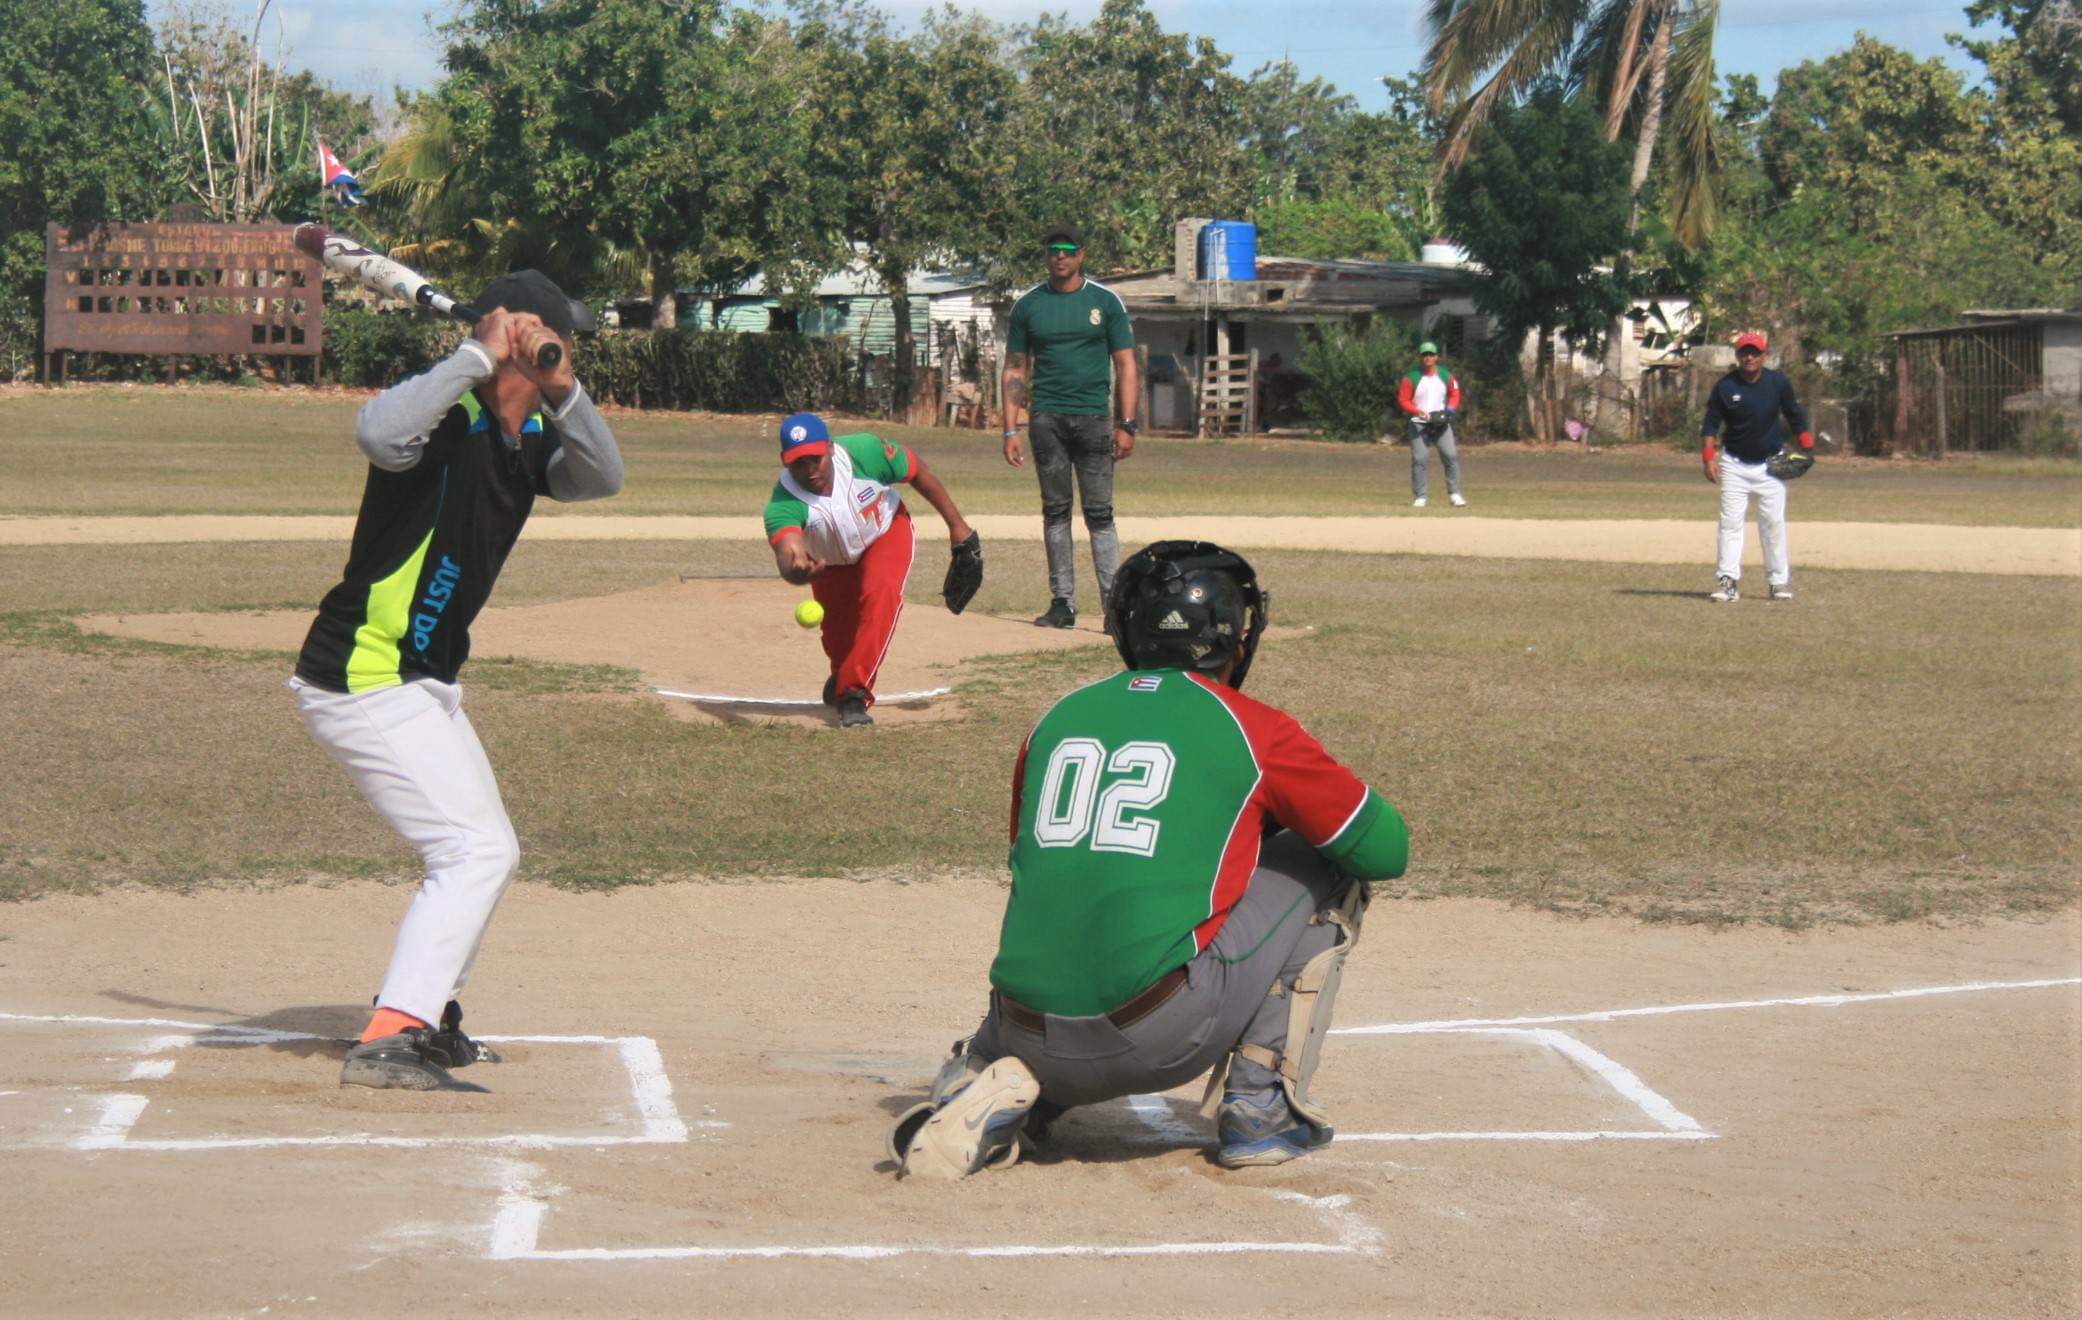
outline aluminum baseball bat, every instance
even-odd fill
[[[482,318],[482,313],[440,291],[430,281],[408,267],[311,221],[296,226],[293,237],[295,247],[319,260],[323,266],[380,294],[402,299],[471,325]],[[562,345],[552,343],[541,346],[534,359],[539,370],[553,370],[563,359]]]

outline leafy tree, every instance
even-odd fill
[[[1347,197],[1318,201],[1272,201],[1256,207],[1252,216],[1258,227],[1261,250],[1297,258],[1414,260],[1419,251],[1411,233],[1395,216]]]
[[[900,415],[910,400],[916,359],[908,286],[911,274],[934,263],[983,261],[997,248],[980,218],[1004,208],[1010,185],[1008,127],[1018,86],[990,34],[973,24],[930,21],[916,38],[895,37],[878,19],[849,16],[844,26],[814,20],[806,37],[824,47],[817,92],[824,127],[817,134],[815,175],[837,194],[821,213],[835,216],[845,242],[858,248],[890,297],[896,336],[896,407]]]
[[[2082,207],[2082,170],[2062,163],[2076,151],[2050,98],[1978,91],[1938,60],[1922,60],[1863,36],[1849,50],[1785,71],[1768,110],[1758,115],[1754,87],[1732,86],[1719,129],[1731,156],[1729,218],[1710,250],[1701,303],[1713,323],[1767,327],[1789,361],[1828,355],[1856,382],[1886,367],[1883,332],[1953,319],[1964,307],[2068,303],[2076,296],[2075,220]]]
[[[819,227],[797,200],[815,193],[807,166],[816,119],[804,88],[813,69],[783,23],[750,10],[727,10],[721,0],[469,0],[448,27],[447,77],[422,108],[416,130],[449,144],[448,171],[434,169],[433,154],[416,143],[408,164],[423,175],[409,186],[429,207],[472,212],[472,227],[496,248],[512,225],[525,227],[528,244],[573,261],[560,273],[589,289],[601,286],[601,270],[583,268],[586,254],[631,253],[642,262],[661,328],[675,324],[678,287],[731,287],[761,267],[788,265],[820,241]]]
[[[1008,278],[1033,275],[1039,231],[1057,218],[1076,222],[1086,231],[1095,270],[1169,265],[1174,221],[1185,216],[1242,214],[1249,197],[1252,168],[1244,149],[1243,82],[1228,70],[1229,59],[1210,39],[1165,33],[1141,0],[1107,0],[1098,16],[1085,28],[1051,14],[1023,32],[1014,63],[1026,75],[1012,127],[1015,204],[1001,220],[996,267]]]
[[[15,305],[0,308],[0,318],[14,319],[41,305],[46,222],[85,225],[149,218],[158,168],[134,77],[155,62],[141,0],[0,0],[0,297]]]
[[[1590,342],[1629,304],[1624,279],[1601,267],[1628,239],[1629,204],[1627,149],[1602,137],[1594,110],[1550,87],[1539,91],[1525,104],[1494,112],[1477,132],[1468,161],[1446,181],[1443,210],[1453,233],[1483,270],[1474,290],[1477,307],[1496,319],[1508,342],[1521,343],[1528,331],[1538,336],[1533,432],[1545,443],[1554,440],[1562,418],[1553,380],[1553,341],[1556,333],[1573,346]]]
[[[1428,23],[1434,38],[1420,76],[1434,111],[1448,112],[1441,168],[1456,168],[1466,159],[1484,120],[1541,80],[1557,77],[1602,112],[1604,137],[1612,141],[1633,138],[1628,235],[1639,229],[1642,198],[1666,127],[1671,140],[1665,192],[1666,220],[1675,239],[1690,248],[1707,240],[1716,224],[1719,163],[1714,125],[1715,81],[1713,43],[1720,12],[1719,0],[1429,0]],[[1599,390],[1597,425],[1603,426],[1618,383],[1620,345],[1627,330],[1621,310],[1607,328],[1606,388]],[[1626,277],[1634,257],[1630,241],[1615,252],[1618,273]]]

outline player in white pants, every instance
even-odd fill
[[[447,1070],[488,1055],[462,1034],[457,997],[469,974],[490,918],[518,866],[518,844],[487,758],[466,714],[457,674],[469,651],[468,633],[539,494],[567,502],[612,495],[622,487],[622,463],[614,437],[571,373],[571,337],[591,316],[538,272],[500,276],[474,304],[485,314],[453,356],[367,402],[357,418],[357,441],[371,463],[343,581],[325,596],[290,681],[302,718],[384,820],[417,849],[427,871],[398,934],[370,1023],[342,1066],[342,1084],[419,1089],[455,1088]],[[561,341],[564,356],[554,369],[536,366],[538,349]]]
[[[1765,464],[1785,447],[1780,418],[1791,423],[1802,451],[1812,451],[1813,443],[1806,416],[1787,376],[1763,365],[1767,342],[1762,334],[1749,332],[1736,338],[1736,366],[1713,386],[1702,425],[1702,455],[1705,477],[1719,485],[1719,506],[1716,585],[1708,599],[1724,604],[1739,600],[1744,524],[1751,497],[1756,498],[1757,518],[1771,600],[1788,602],[1793,598],[1785,523],[1786,483],[1768,472]],[[1725,455],[1718,452],[1725,427]]]

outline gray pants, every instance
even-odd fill
[[[1412,453],[1412,492],[1414,498],[1426,498],[1428,487],[1428,442],[1423,428],[1412,421],[1410,429],[1410,438]],[[1443,462],[1449,493],[1454,494],[1462,493],[1456,441],[1453,429],[1449,424],[1433,438]]]
[[[1041,491],[1044,538],[1052,596],[1075,602],[1076,592],[1071,518],[1074,480],[1081,503],[1102,604],[1110,592],[1120,556],[1113,509],[1114,467],[1111,417],[1037,412],[1030,417],[1029,435]]]
[[[979,1063],[1016,1055],[1032,1070],[1041,1085],[1043,1101],[1067,1108],[1134,1094],[1169,1090],[1207,1072],[1238,1046],[1250,1042],[1278,1052],[1286,1042],[1290,1000],[1267,996],[1275,977],[1290,984],[1310,959],[1335,944],[1337,928],[1309,922],[1315,912],[1331,906],[1350,883],[1291,830],[1267,843],[1247,891],[1208,948],[1187,965],[1188,982],[1161,1005],[1123,1029],[1104,1017],[1045,1017],[1045,1032],[1032,1032],[1001,1017],[996,999],[968,1049]],[[1227,1090],[1267,1104],[1278,1084],[1275,1073],[1240,1057],[1233,1063]]]

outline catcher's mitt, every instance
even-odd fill
[[[1769,475],[1784,480],[1793,480],[1803,475],[1813,466],[1814,460],[1812,455],[1803,451],[1799,452],[1781,451],[1768,459],[1765,466]]]
[[[951,559],[943,584],[943,596],[950,613],[960,614],[979,589],[983,579],[983,558],[979,534],[972,531],[968,537],[953,548]]]

